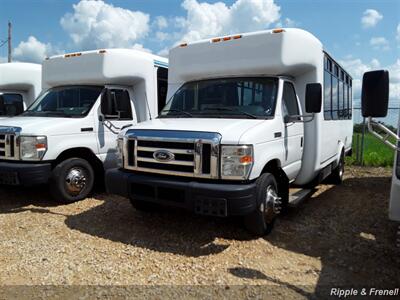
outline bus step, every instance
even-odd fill
[[[289,194],[289,204],[288,202],[289,207],[293,207],[291,208],[297,207],[306,199],[310,196],[311,196],[314,191],[315,190],[309,189],[290,189]]]

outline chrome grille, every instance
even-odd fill
[[[140,130],[131,130],[127,132],[124,145],[124,166],[126,169],[149,172],[190,177],[211,178],[218,178],[218,169],[219,145],[221,137],[218,133],[199,132]]]
[[[20,128],[16,127],[1,127],[0,125],[0,159],[4,159],[13,160],[18,159],[18,155],[19,153],[18,147],[17,138],[21,130]]]

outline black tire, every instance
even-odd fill
[[[345,166],[345,161],[344,152],[342,152],[341,155],[338,166],[334,169],[329,177],[329,183],[336,184],[334,185],[339,185],[343,183],[344,178]]]
[[[132,206],[137,210],[143,212],[151,212],[155,211],[159,209],[158,205],[154,203],[143,201],[131,198],[129,199]]]
[[[257,236],[262,236],[268,234],[272,231],[275,220],[279,212],[275,212],[272,208],[267,205],[267,193],[269,189],[273,190],[276,196],[278,195],[278,185],[275,178],[272,174],[268,173],[264,173],[257,179],[256,186],[256,210],[244,217],[244,225],[247,230],[251,233]]]
[[[70,158],[61,162],[53,169],[50,181],[50,191],[54,199],[59,202],[68,204],[85,199],[93,189],[95,177],[93,168],[89,162],[80,158]]]

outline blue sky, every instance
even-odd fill
[[[331,55],[341,62],[354,77],[356,86],[359,90],[361,74],[370,68],[387,68],[392,72],[391,97],[400,99],[400,0],[365,1],[361,0],[302,0],[227,0],[223,1],[207,0],[106,0],[102,1],[56,0],[0,0],[0,41],[7,36],[7,21],[11,20],[13,24],[13,38],[14,56],[15,60],[38,62],[46,56],[60,53],[97,48],[118,47],[137,48],[166,56],[169,48],[182,41],[188,41],[233,33],[285,26],[298,27],[308,30],[318,37]],[[0,50],[0,61],[4,61],[7,48],[3,46]]]

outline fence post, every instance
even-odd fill
[[[362,135],[361,141],[360,158],[361,166],[364,166],[364,153],[365,139],[366,123],[366,118],[363,118]]]
[[[356,164],[359,165],[360,163],[360,156],[359,154],[360,150],[360,146],[359,148],[360,144],[359,141],[360,135],[356,133]]]

